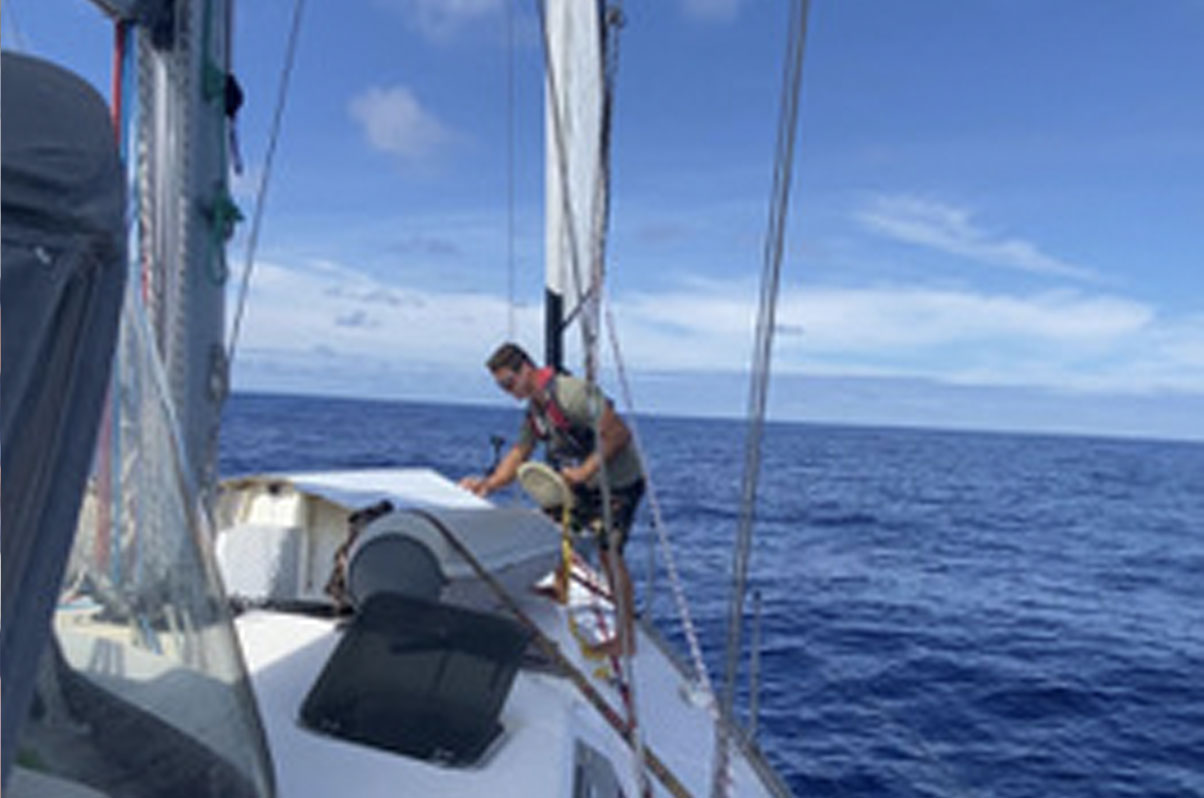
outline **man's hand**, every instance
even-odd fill
[[[477,476],[476,475],[463,477],[459,482],[459,486],[473,493],[478,496],[485,496],[489,492],[486,477]]]
[[[564,467],[560,470],[560,474],[565,481],[571,486],[573,486],[585,483],[591,475],[590,469],[584,465],[578,466],[568,466]]]

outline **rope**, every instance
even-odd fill
[[[507,340],[515,340],[517,336],[516,309],[515,223],[515,65],[514,60],[515,46],[514,3],[507,3],[507,34],[508,40],[506,74],[507,104],[506,132],[507,148],[507,294],[508,298],[507,315]]]
[[[596,385],[599,360],[599,339],[600,315],[605,285],[605,259],[609,218],[610,156],[611,152],[614,90],[619,66],[619,32],[625,21],[620,2],[616,0],[605,12],[602,30],[602,103],[597,167],[591,207],[593,236],[590,241],[591,283],[588,297],[578,297],[584,308],[581,324],[588,380]],[[611,585],[617,621],[616,635],[620,642],[621,668],[616,667],[621,684],[626,684],[626,689],[621,691],[627,708],[632,732],[636,765],[635,776],[642,795],[651,796],[651,787],[638,763],[643,761],[646,744],[642,727],[637,720],[637,699],[634,675],[634,613],[632,583],[629,570],[622,561],[611,511],[611,491],[602,450],[601,421],[602,413],[600,408],[594,414],[595,440],[599,449],[600,478],[603,508],[603,528],[609,537],[609,544],[601,556],[609,559],[609,571],[618,578],[621,567],[626,588],[620,585]]]
[[[650,508],[653,514],[653,525],[665,565],[675,605],[689,651],[695,678],[710,699],[714,702],[715,694],[702,654],[698,636],[691,615],[661,507],[650,472],[642,456],[643,447],[634,415],[635,408],[611,309],[608,304],[606,308],[607,329],[612,349],[628,422],[640,459],[640,467],[645,479]]]
[[[618,63],[618,35],[607,35],[607,29],[619,30],[624,20],[618,4],[606,10],[599,33],[602,38],[602,105],[598,159],[591,209],[592,235],[590,240],[591,284],[587,293],[582,280],[578,254],[576,222],[570,196],[564,127],[551,51],[544,0],[537,0],[557,157],[557,168],[561,189],[562,216],[567,228],[577,306],[582,309],[580,323],[585,361],[585,377],[588,385],[597,385],[598,320],[604,274],[604,262],[609,205],[608,201],[610,138],[613,92]],[[604,408],[593,405],[599,400],[591,393],[591,413],[599,463],[598,477],[601,493],[603,531],[610,536],[610,544],[602,555],[607,561],[608,571],[617,577],[620,565],[611,509],[611,494],[605,459],[601,450],[602,440],[600,424]],[[625,632],[634,611],[626,591],[612,585],[615,606],[619,621],[618,638],[621,644],[623,666],[619,678],[632,672],[632,647],[634,643]],[[637,763],[644,760],[643,732],[637,724],[634,682],[628,678],[629,694],[625,697],[628,708],[632,741]],[[637,764],[636,778],[643,794],[651,793],[643,771]]]
[[[595,307],[601,303],[600,281],[583,293],[576,253],[576,226],[573,222],[573,210],[568,200],[568,181],[563,130],[553,67],[551,62],[544,3],[540,0],[538,6],[552,109],[554,134],[558,153],[558,171],[562,189],[562,211],[567,219],[578,304],[570,315],[569,320],[589,302]],[[675,598],[689,644],[696,674],[708,693],[713,694],[669,546],[659,504],[649,482],[649,496],[654,515],[654,524],[670,565]],[[610,38],[616,45],[608,51],[604,73],[605,83],[603,118],[603,139],[600,155],[599,181],[595,195],[609,185],[609,161],[613,90],[618,66],[617,36]],[[595,202],[596,221],[601,221],[595,229],[596,237],[592,251],[596,263],[601,264],[604,257],[606,220],[609,209],[608,203]],[[596,338],[590,329],[589,313],[582,313],[582,328],[587,357],[587,379],[597,381],[591,367],[596,360],[588,355],[592,347],[596,350]],[[633,410],[630,389],[627,383],[612,319],[608,319],[616,361],[622,383],[626,407]],[[618,27],[622,20],[621,10],[615,8],[608,16],[608,22]],[[640,442],[634,427],[634,418],[629,414],[627,421],[639,452]],[[603,496],[604,512],[609,512],[609,499]],[[606,491],[605,466],[603,461],[602,486]],[[641,468],[647,478],[647,469],[641,458]],[[595,440],[601,440],[595,428]]]
[[[569,601],[575,555],[572,545],[571,533],[572,511],[570,503],[566,501],[562,507],[561,520],[561,566],[556,575],[555,588],[558,602],[566,607],[565,612],[570,633],[577,642],[581,652],[587,659],[602,660],[604,655],[590,649],[590,642],[586,637],[569,606]]]
[[[632,727],[625,722],[590,682],[587,676],[570,661],[527,613],[523,611],[514,598],[480,562],[467,547],[437,516],[422,508],[412,508],[412,512],[428,521],[489,588],[522,626],[532,633],[535,643],[567,676],[586,699],[629,746],[636,747],[637,743]],[[645,762],[652,773],[674,798],[685,798],[691,795],[664,762],[648,746],[642,746],[642,754],[639,761]]]
[[[725,678],[721,709],[724,716],[731,718],[740,648],[741,627],[760,466],[761,444],[767,400],[786,214],[788,207],[796,132],[808,6],[808,0],[796,0],[791,3],[787,48],[783,77],[768,231],[766,237],[749,398],[749,419],[746,445],[740,521],[733,563],[725,659]],[[719,723],[716,727],[715,767],[712,788],[712,796],[725,796],[728,791],[728,723]]]
[[[124,67],[126,62],[127,46],[130,29],[128,23],[117,20],[114,24],[114,46],[111,77],[111,117],[116,139],[124,157],[123,127],[125,110],[124,103]]]
[[[591,282],[588,295],[580,298],[580,302],[587,303],[588,313],[583,315],[583,320],[588,316],[590,337],[586,353],[588,370],[591,366],[596,373],[599,358],[598,334],[603,291],[605,286],[605,260],[609,214],[610,159],[614,88],[617,76],[619,52],[619,38],[617,33],[625,22],[620,5],[618,1],[605,11],[605,30],[614,29],[615,35],[603,33],[602,104],[596,177],[591,205],[593,235],[590,241]],[[586,331],[584,320],[581,330]]]
[[[14,46],[16,51],[24,53],[29,53],[28,42],[24,34],[23,27],[18,20],[13,0],[9,0],[0,7],[0,11],[6,11],[9,18],[9,24],[4,27],[12,33]]]
[[[257,194],[252,225],[247,246],[243,275],[230,339],[227,349],[227,369],[232,369],[242,320],[245,310],[250,280],[254,265],[254,257],[261,227],[270,175],[279,137],[292,69],[294,65],[304,4],[304,0],[295,0],[291,27],[272,125],[268,148],[265,157],[265,163]]]
[[[749,670],[749,704],[747,737],[751,742],[756,740],[759,712],[762,635],[762,593],[756,589],[753,593],[753,611],[754,623]]]
[[[563,217],[566,221],[570,259],[578,303],[582,302],[583,285],[577,251],[577,237],[573,211],[569,197],[569,185],[564,128],[554,67],[551,60],[551,47],[546,21],[546,7],[545,0],[537,0],[536,4],[540,24],[550,107],[553,124],[553,132],[557,155],[557,168],[561,191],[561,208]],[[586,321],[582,321],[583,333]]]

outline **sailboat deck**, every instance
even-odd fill
[[[626,762],[625,744],[568,679],[543,668],[521,668],[500,717],[505,732],[481,761],[471,767],[453,768],[330,737],[303,727],[298,721],[301,704],[339,640],[342,631],[333,619],[255,609],[240,616],[236,624],[277,768],[279,794],[285,797],[343,794],[353,785],[356,796],[428,795],[559,796],[574,794],[573,781],[581,743],[614,764]],[[712,757],[714,728],[709,710],[653,639],[642,631],[634,667],[639,722],[643,725],[646,745],[681,779],[692,795],[708,794],[710,785],[702,782],[711,769],[697,766]],[[535,594],[522,598],[523,608],[583,672],[620,715],[625,715],[619,691],[606,679],[593,674],[598,665],[585,659],[568,629],[563,608]],[[750,761],[739,755],[734,761],[734,795],[771,795]],[[629,767],[614,767],[614,776],[625,795],[637,795]],[[669,794],[662,785],[654,784],[655,794]]]

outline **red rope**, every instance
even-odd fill
[[[114,48],[111,81],[111,107],[112,121],[116,138],[120,144],[122,134],[123,92],[123,67],[125,56],[127,37],[127,28],[125,24],[119,21],[114,23]]]

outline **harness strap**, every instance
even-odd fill
[[[537,406],[533,401],[528,410],[528,422],[539,439],[551,441],[554,432],[574,450],[569,456],[584,458],[594,451],[594,444],[591,431],[583,432],[576,428],[565,412],[557,397],[555,379],[558,372],[551,366],[536,370],[536,390],[545,397],[543,404]],[[541,413],[547,419],[541,418]]]
[[[555,368],[549,366],[539,369],[536,374],[536,383],[539,390],[547,396],[547,403],[544,407],[547,415],[555,427],[565,432],[569,431],[572,426],[556,398],[554,381],[556,374]]]
[[[546,397],[546,402],[542,407],[553,427],[575,440],[576,436],[572,432],[572,424],[560,405],[555,393],[555,382],[556,372],[554,368],[549,366],[536,370],[536,384],[538,391]],[[541,437],[547,437],[550,430],[543,430]],[[538,424],[535,431],[541,432]]]

